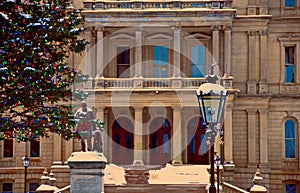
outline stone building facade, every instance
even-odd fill
[[[224,120],[224,142],[217,140],[217,155],[221,156],[224,168],[225,181],[245,189],[251,188],[253,175],[258,165],[264,177],[263,183],[271,193],[300,192],[300,141],[299,137],[300,105],[299,99],[300,89],[300,0],[210,0],[196,1],[192,0],[166,1],[117,1],[85,0],[74,2],[74,6],[82,8],[87,30],[85,36],[90,43],[85,54],[71,57],[68,62],[93,77],[86,84],[76,86],[84,89],[92,94],[87,101],[89,106],[95,109],[96,117],[105,122],[104,135],[104,152],[109,162],[122,166],[142,161],[146,165],[158,167],[167,163],[176,164],[209,164],[208,147],[205,143],[205,128],[201,122],[201,116],[195,94],[195,89],[205,82],[204,75],[210,72],[209,64],[216,63],[215,72],[223,78],[221,82],[229,93],[225,107]],[[73,151],[80,151],[80,141],[65,141],[54,134],[51,138],[25,144],[8,141],[1,142],[0,153],[0,191],[11,189],[16,192],[21,192],[23,187],[23,170],[21,158],[27,153],[31,160],[28,170],[28,187],[34,189],[44,168],[52,169],[56,175],[58,188],[68,185],[68,167],[66,161]]]

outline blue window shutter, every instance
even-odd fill
[[[160,77],[165,78],[166,78],[166,68],[162,68],[162,76]]]
[[[204,77],[204,71],[205,71],[204,67],[205,59],[205,47],[203,46],[192,46],[191,53],[191,58],[192,62],[191,67],[191,77]]]
[[[161,62],[162,60],[161,64],[163,65],[167,65],[168,61],[168,48],[166,47],[161,47]]]
[[[159,72],[159,68],[155,68],[155,78],[159,78],[160,76]]]
[[[161,47],[159,46],[154,46],[154,50],[153,48],[154,52],[153,54],[154,56],[154,65],[159,65],[161,60]]]

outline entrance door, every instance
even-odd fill
[[[195,117],[189,121],[187,129],[187,136],[188,144],[189,144],[187,148],[188,162],[190,164],[209,164],[209,148],[206,143],[206,137],[205,132],[206,128],[203,122],[202,118]]]
[[[131,121],[127,118],[125,117],[121,117],[119,118],[113,122],[112,129],[112,140],[113,138],[112,147],[112,162],[115,164],[124,165],[128,165],[133,163],[133,142],[134,138],[133,133],[133,125]]]
[[[166,119],[162,117],[158,117],[153,120],[150,125],[150,133],[149,137],[150,147],[150,164],[155,165],[161,165],[171,161],[171,127],[169,123]]]

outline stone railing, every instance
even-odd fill
[[[221,9],[225,9],[232,8],[232,0],[202,0],[198,1],[194,0],[186,0],[182,1],[178,0],[167,0],[162,2],[154,1],[156,0],[143,2],[142,0],[138,1],[125,0],[119,1],[114,1],[96,0],[92,1],[90,0],[86,0],[82,3],[84,4],[84,9],[89,10],[99,10],[120,9],[124,9],[122,10],[131,9],[138,9],[143,10],[158,9],[162,10],[167,9],[177,9],[198,8]]]
[[[242,189],[228,183],[224,182],[222,183],[223,193],[250,193]]]
[[[88,89],[103,89],[107,90],[116,89],[125,90],[132,89],[155,90],[161,90],[184,89],[195,89],[200,87],[200,86],[206,82],[205,78],[149,78],[141,78],[137,77],[129,78],[109,78],[98,77],[94,78],[91,78],[87,81],[84,83],[83,88]],[[232,79],[229,80],[232,81]]]
[[[94,78],[91,78],[83,84],[83,89],[92,89],[103,90],[101,89],[110,90],[116,89],[123,90],[135,89],[150,90],[148,91],[155,90],[164,90],[166,91],[176,89],[189,89],[193,90],[198,88],[206,82],[205,78],[184,78],[180,77],[180,78],[175,77],[167,78],[141,78],[137,77],[129,78],[111,78],[98,77]],[[223,86],[227,89],[232,89],[232,84],[233,78],[231,77],[229,78],[224,76],[221,80]]]

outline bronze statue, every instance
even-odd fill
[[[93,122],[96,118],[94,113],[92,109],[88,107],[87,108],[87,104],[84,100],[81,103],[81,108],[80,108],[76,111],[75,116],[76,117],[80,118],[80,121],[77,126],[77,129],[80,134],[81,138],[81,150],[84,151],[96,151],[100,153],[103,153],[102,142],[102,136],[99,128],[97,128],[95,123]]]

